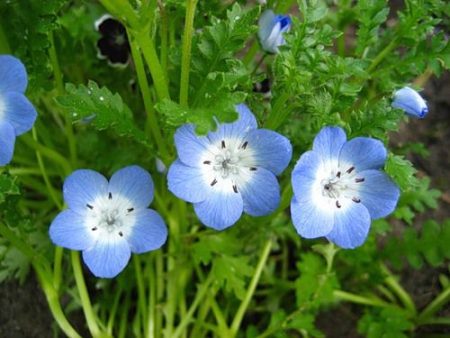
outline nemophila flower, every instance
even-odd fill
[[[404,87],[394,93],[394,100],[391,105],[395,108],[403,109],[408,115],[419,118],[424,118],[428,112],[428,108],[425,101],[418,92],[413,89],[409,87]]]
[[[106,13],[95,22],[95,27],[97,31],[99,31],[102,36],[97,42],[98,52],[98,57],[101,59],[107,59],[110,65],[115,66],[124,67],[128,64],[130,56],[130,48],[127,33],[125,28],[120,22]]]
[[[218,230],[224,229],[234,224],[241,216],[243,211],[252,216],[260,216],[268,214],[276,209],[280,200],[279,184],[276,177],[287,167],[292,155],[292,148],[288,139],[274,131],[263,129],[257,129],[257,123],[255,117],[245,105],[241,104],[236,107],[240,118],[234,123],[219,124],[217,130],[209,133],[205,137],[196,135],[193,125],[188,124],[181,127],[175,132],[175,143],[179,158],[170,166],[168,174],[168,187],[176,196],[194,204],[194,209],[201,222],[208,226]]]
[[[117,171],[109,181],[102,175],[92,170],[78,170],[74,172],[65,180],[63,189],[64,199],[68,207],[55,218],[50,227],[49,233],[52,241],[57,245],[74,250],[81,250],[84,261],[95,276],[106,278],[112,278],[121,272],[128,263],[131,253],[142,253],[160,248],[165,243],[167,236],[167,229],[163,220],[157,212],[148,208],[153,198],[153,182],[150,174],[139,166],[130,166]]]
[[[36,110],[24,94],[27,86],[27,75],[25,67],[20,60],[10,55],[0,55],[0,165],[2,166],[7,164],[12,160],[16,137],[30,130],[36,120],[37,114]]]
[[[344,130],[338,127],[324,127],[314,139],[313,149],[303,154],[297,163],[292,174],[292,182],[294,194],[291,204],[291,211],[293,223],[298,233],[305,238],[314,238],[324,236],[339,246],[345,248],[354,248],[363,244],[367,236],[372,219],[383,217],[389,214],[395,209],[399,196],[399,189],[381,169],[384,165],[387,154],[385,147],[379,140],[365,137],[357,137],[347,142]]]
[[[274,14],[273,10],[265,10],[262,14],[259,20],[258,25],[259,26],[258,35],[262,47],[266,52],[273,53],[278,53],[279,50],[278,47],[285,44],[285,41],[283,37],[283,33],[287,32],[290,28],[291,24],[291,18],[287,15],[280,15]]]

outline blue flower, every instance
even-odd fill
[[[392,104],[392,107],[401,109],[405,111],[408,115],[419,118],[424,118],[428,112],[428,108],[425,101],[418,92],[409,87],[404,87],[394,93],[394,100]]]
[[[354,248],[363,244],[368,234],[371,220],[386,216],[395,209],[400,193],[398,188],[385,173],[380,170],[384,165],[387,154],[385,147],[379,140],[363,137],[357,137],[347,142],[345,132],[340,127],[324,127],[315,138],[312,150],[305,153],[301,156],[292,173],[292,182],[294,194],[291,204],[291,212],[293,223],[298,233],[305,238],[315,238],[324,236],[342,248]]]
[[[273,53],[278,53],[279,50],[278,47],[285,44],[285,41],[283,37],[283,33],[289,31],[291,24],[291,20],[289,16],[285,15],[277,15],[271,10],[265,10],[261,16],[258,23],[259,27],[258,35],[262,47],[266,52]]]
[[[69,208],[60,213],[52,222],[49,232],[51,240],[57,245],[74,250],[81,250],[84,261],[96,277],[111,278],[122,272],[130,259],[131,253],[142,253],[160,248],[165,243],[167,236],[167,228],[161,216],[155,211],[148,208],[153,198],[153,182],[150,174],[139,166],[130,166],[117,171],[111,178],[109,182],[105,177],[95,171],[82,169],[74,172],[65,180],[63,189],[64,199]]]
[[[168,173],[168,187],[177,197],[194,204],[194,210],[202,223],[217,230],[222,230],[234,224],[241,216],[243,211],[252,216],[260,216],[268,214],[276,209],[280,200],[279,184],[276,177],[287,167],[292,155],[292,147],[288,139],[274,131],[263,129],[257,129],[257,123],[255,117],[245,105],[241,104],[236,107],[240,117],[235,123],[220,124],[215,132],[211,132],[206,136],[196,136],[193,125],[185,125],[179,128],[175,134],[175,142],[179,158],[171,166]]]
[[[23,134],[31,129],[37,117],[37,113],[34,107],[25,96],[24,93],[27,86],[27,76],[25,68],[21,61],[14,57],[9,55],[0,55],[0,166],[8,164],[11,160],[13,156],[15,141],[16,137]]]

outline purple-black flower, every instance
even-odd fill
[[[421,97],[419,93],[413,89],[409,87],[404,87],[394,93],[394,100],[392,103],[392,107],[401,109],[405,111],[409,115],[413,117],[420,118],[424,118],[428,112],[428,108],[425,100]]]
[[[307,238],[315,238],[324,236],[332,242],[343,248],[354,248],[363,244],[367,236],[372,220],[386,216],[394,211],[400,194],[399,189],[387,175],[381,171],[386,159],[387,153],[383,144],[378,140],[365,137],[357,137],[347,142],[344,130],[338,127],[324,127],[315,138],[312,150],[305,153],[301,156],[292,173],[292,182],[294,194],[291,204],[291,211],[293,223],[300,236]]]
[[[37,117],[37,113],[35,109],[28,99],[24,95],[27,85],[27,75],[25,67],[20,60],[10,55],[0,55],[0,166],[8,164],[11,160],[13,156],[15,141],[16,137],[23,134],[31,129]]]
[[[196,135],[194,126],[189,124],[179,128],[175,134],[175,143],[179,158],[171,166],[168,173],[168,187],[177,197],[194,204],[195,211],[201,222],[210,227],[219,230],[225,229],[237,222],[243,212],[253,216],[267,215],[275,210],[279,204],[280,198],[279,184],[276,177],[287,167],[292,155],[292,147],[288,139],[274,131],[263,129],[257,129],[257,123],[255,117],[245,105],[241,104],[236,107],[240,116],[236,122],[231,123],[219,124],[217,130],[209,133],[205,137]]]
[[[269,9],[264,11],[261,16],[258,23],[259,28],[258,32],[258,36],[262,47],[266,52],[273,53],[278,53],[279,50],[278,47],[285,44],[285,39],[284,41],[283,34],[289,30],[291,25],[291,18],[287,15],[276,15],[273,11]]]
[[[95,22],[95,28],[103,36],[97,41],[98,53],[98,57],[102,59],[107,59],[110,65],[115,66],[124,67],[128,64],[130,56],[130,47],[126,30],[122,23],[106,13]]]
[[[60,213],[52,222],[49,232],[51,240],[57,245],[70,249],[82,251],[83,259],[93,274],[98,277],[109,278],[114,277],[124,269],[128,262],[132,253],[142,253],[160,248],[165,243],[167,236],[167,228],[161,216],[155,211],[148,208],[153,198],[154,185],[150,174],[139,166],[130,166],[117,171],[109,181],[102,175],[92,170],[83,169],[75,171],[65,180],[63,189],[64,199],[69,208]]]

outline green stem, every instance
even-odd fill
[[[138,292],[138,311],[140,312],[142,320],[142,325],[144,333],[144,337],[148,337],[147,313],[146,304],[147,304],[144,284],[141,264],[139,256],[135,255],[133,257],[133,262],[135,270],[137,284]]]
[[[157,95],[160,100],[166,99],[170,99],[167,81],[163,70],[160,63],[155,49],[154,42],[150,37],[149,29],[145,29],[140,31],[132,31],[132,34],[138,43],[142,51],[145,60],[150,70]]]
[[[54,258],[53,273],[53,285],[56,291],[58,292],[60,288],[62,277],[62,268],[63,248],[56,245],[55,250]]]
[[[276,98],[274,102],[273,107],[264,125],[264,127],[269,129],[276,130],[284,121],[288,116],[291,112],[291,110],[285,106],[286,103],[291,96],[291,94],[287,92],[284,92]]]
[[[79,252],[75,251],[71,251],[71,260],[75,279],[83,310],[85,316],[86,322],[90,332],[93,337],[100,337],[100,330],[97,324],[97,319],[92,307],[82,271],[79,255]]]
[[[213,280],[213,275],[211,272],[206,280],[199,288],[195,298],[186,314],[174,332],[171,338],[177,338],[181,335],[188,324],[190,323],[194,313],[200,303],[204,298],[207,293],[209,286]]]
[[[392,305],[376,297],[365,297],[360,295],[356,295],[345,291],[340,290],[337,290],[333,291],[334,298],[341,301],[346,301],[358,304],[367,305],[377,307],[391,307]]]
[[[264,247],[258,263],[254,274],[251,281],[246,294],[237,311],[231,325],[230,330],[230,337],[235,337],[239,329],[242,320],[247,309],[249,305],[258,283],[264,267],[270,253],[272,245],[272,241],[269,239],[266,243]]]
[[[409,295],[398,282],[396,278],[392,274],[387,267],[383,264],[381,264],[381,269],[386,276],[385,281],[385,282],[397,296],[403,304],[408,311],[414,316],[416,315],[417,311],[414,303]]]
[[[132,37],[130,39],[130,44],[132,55],[136,69],[137,76],[140,89],[144,104],[147,114],[147,125],[160,152],[164,162],[167,163],[169,159],[169,155],[166,144],[162,135],[156,115],[148,82],[143,62],[139,48],[136,44],[136,40]],[[130,37],[131,33],[132,32],[128,32]]]
[[[42,158],[40,150],[36,149],[35,150],[36,156],[38,163],[38,165],[40,169],[47,189],[54,203],[58,208],[58,209],[62,209],[63,206],[61,201],[59,199],[55,190],[51,184],[51,183],[46,172],[45,166]],[[38,142],[36,129],[34,126],[32,129],[32,136],[36,143]]]
[[[267,56],[269,54],[265,53],[263,54],[265,55],[263,55],[255,66],[251,74],[252,77],[257,71]]]
[[[193,30],[194,29],[193,25],[194,21],[195,11],[197,0],[187,0],[186,8],[185,23],[183,38],[182,51],[181,75],[180,78],[180,88],[179,101],[182,106],[188,106],[189,77],[190,71],[191,54],[191,50]]]
[[[148,338],[154,338],[156,337],[155,333],[156,323],[156,287],[157,287],[156,283],[155,268],[156,261],[154,255],[152,255],[151,259],[148,263],[149,273],[149,292],[148,296],[149,300],[148,317]]]
[[[397,44],[397,40],[395,37],[372,61],[370,65],[367,70],[368,73],[372,73],[378,65],[392,50],[396,48]]]
[[[159,1],[160,15],[161,20],[160,35],[161,42],[160,49],[160,54],[161,66],[167,79],[168,54],[168,35],[169,25],[167,13],[165,5],[162,1]]]
[[[425,322],[430,318],[446,304],[450,299],[450,287],[448,287],[442,291],[418,316],[418,322],[421,323]]]

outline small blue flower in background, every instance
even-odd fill
[[[291,24],[291,18],[287,15],[277,15],[271,10],[265,10],[262,14],[260,18],[258,23],[259,29],[258,34],[260,42],[262,47],[266,52],[273,53],[278,53],[279,50],[278,47],[285,44],[285,41],[283,37],[283,33],[289,31]]]
[[[344,130],[338,127],[324,127],[315,138],[312,150],[305,153],[301,156],[292,173],[292,182],[294,194],[291,204],[291,212],[293,223],[299,235],[308,238],[315,238],[324,236],[332,242],[343,248],[354,248],[363,244],[367,236],[372,220],[386,216],[395,210],[400,192],[398,188],[385,173],[380,170],[384,165],[387,154],[385,147],[379,140],[363,137],[357,137],[347,142]]]
[[[37,113],[34,107],[24,95],[27,85],[27,75],[25,67],[19,59],[9,55],[0,55],[0,166],[8,164],[11,160],[13,156],[15,141],[16,137],[23,134],[31,129],[37,117]]]
[[[78,170],[74,172],[65,180],[63,189],[64,199],[69,208],[60,213],[52,222],[49,232],[51,240],[57,245],[74,250],[81,250],[84,261],[95,276],[105,278],[113,278],[124,269],[130,259],[131,253],[142,253],[160,248],[165,243],[167,236],[167,228],[161,216],[155,211],[148,208],[153,198],[154,185],[150,174],[139,166],[130,166],[117,171],[109,181],[102,175],[92,170]]]
[[[428,108],[425,101],[418,92],[409,87],[404,87],[394,93],[394,100],[392,103],[392,107],[401,109],[405,111],[408,115],[419,118],[424,118],[428,112]]]
[[[185,125],[179,128],[175,134],[175,142],[179,158],[170,166],[168,174],[168,187],[177,197],[194,204],[195,211],[201,222],[208,226],[217,230],[222,230],[234,224],[241,216],[243,211],[252,216],[260,216],[269,214],[279,206],[280,196],[279,185],[276,177],[287,167],[292,155],[292,147],[288,139],[274,131],[263,129],[257,129],[257,123],[255,117],[245,105],[241,104],[236,107],[240,116],[236,122],[231,123],[219,124],[217,130],[205,136],[197,136],[193,125]]]

